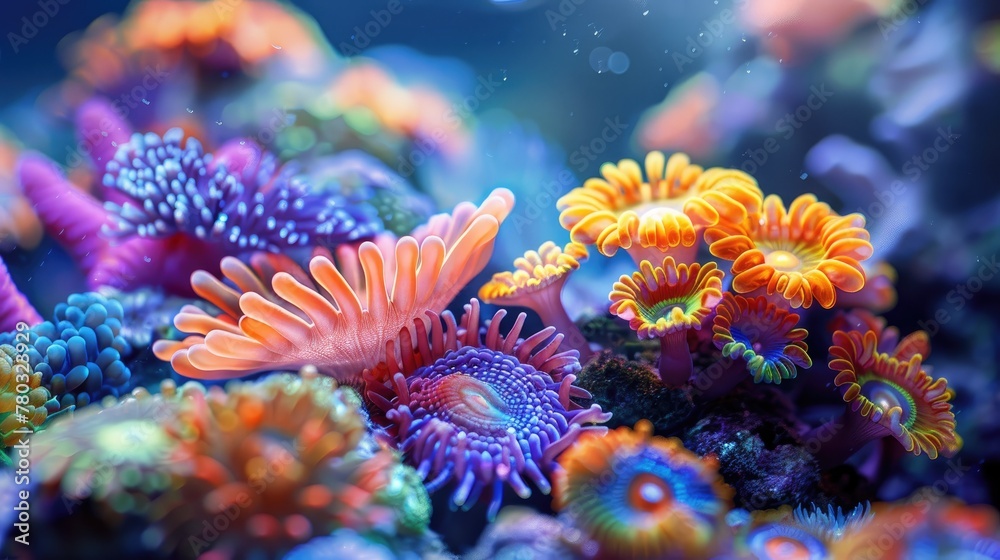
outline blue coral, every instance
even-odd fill
[[[794,512],[795,521],[802,527],[814,534],[820,536],[829,541],[837,540],[846,533],[857,530],[870,522],[874,514],[871,512],[870,503],[866,502],[857,504],[853,509],[846,513],[838,506],[828,505],[826,510],[814,504],[810,507],[798,506]]]
[[[161,137],[155,134],[135,134],[129,143],[120,148],[114,161],[108,163],[104,184],[131,199],[122,205],[107,201],[106,208],[116,219],[117,227],[105,227],[105,234],[120,236],[166,237],[181,232],[221,247],[232,255],[258,250],[278,252],[299,247],[330,246],[372,235],[381,229],[372,209],[364,205],[346,205],[340,197],[312,193],[306,183],[293,178],[290,172],[276,171],[274,158],[248,143],[244,146],[255,153],[251,168],[229,170],[224,159],[205,153],[198,139],[189,138],[181,145],[185,133],[176,127]],[[212,165],[215,158],[224,163]]]
[[[129,389],[131,372],[124,362],[132,352],[132,346],[121,336],[123,309],[119,303],[95,293],[72,294],[65,302],[56,306],[53,320],[40,323],[28,331],[28,360],[34,372],[42,374],[42,384],[53,394],[52,409],[57,400],[59,409],[84,406],[106,396],[118,397]],[[13,335],[0,336],[0,342],[11,340]]]

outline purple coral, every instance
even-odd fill
[[[346,208],[337,197],[312,194],[306,184],[291,178],[289,173],[276,171],[274,157],[247,140],[230,141],[214,154],[206,154],[200,142],[191,136],[182,144],[184,132],[174,127],[162,137],[151,133],[133,135],[129,143],[119,149],[114,160],[107,165],[104,186],[116,189],[132,200],[123,204],[107,203],[106,208],[116,219],[117,227],[104,229],[106,234],[124,237],[133,236],[160,238],[182,233],[221,247],[230,255],[257,250],[277,252],[295,248],[337,244],[372,235],[381,228],[364,207]]]
[[[339,197],[311,193],[307,184],[291,179],[291,172],[277,171],[274,158],[248,140],[233,140],[212,154],[205,154],[200,143],[190,137],[182,148],[183,131],[174,128],[164,136],[133,134],[129,143],[116,146],[128,127],[107,105],[96,102],[84,106],[77,117],[83,134],[95,137],[88,147],[98,171],[104,172],[104,203],[73,186],[55,164],[40,154],[26,154],[18,165],[24,191],[36,209],[50,235],[59,240],[85,272],[91,290],[103,286],[129,290],[142,286],[158,286],[170,293],[190,295],[189,276],[196,270],[218,271],[220,260],[227,255],[243,255],[259,249],[274,252],[320,245],[331,245],[372,235],[381,229],[373,211],[365,205],[346,207]],[[102,165],[113,149],[118,149],[114,160]]]
[[[611,417],[595,404],[584,410],[570,397],[589,398],[589,393],[573,384],[580,367],[576,350],[556,353],[563,337],[550,327],[524,339],[518,339],[526,316],[521,314],[506,337],[499,334],[500,322],[507,312],[497,311],[482,341],[479,332],[479,301],[474,299],[465,308],[460,328],[448,311],[440,317],[430,312],[430,333],[421,319],[414,322],[415,338],[404,328],[398,341],[387,344],[385,365],[365,373],[369,399],[384,412],[390,431],[397,436],[403,450],[432,493],[452,480],[458,484],[451,498],[454,506],[472,507],[484,489],[493,490],[487,516],[493,519],[501,504],[503,483],[508,483],[522,499],[531,496],[525,477],[546,494],[552,489],[548,476],[555,458],[585,431],[604,429],[589,425],[605,422]],[[400,358],[396,359],[395,347],[400,349]]]
[[[31,326],[41,322],[42,318],[22,293],[16,287],[2,259],[0,259],[0,332],[13,331],[21,321]]]

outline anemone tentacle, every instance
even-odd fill
[[[83,103],[77,110],[75,120],[77,136],[82,145],[86,147],[89,157],[95,168],[98,177],[102,177],[109,162],[113,161],[119,148],[130,141],[133,134],[131,126],[120,114],[111,103],[104,99],[97,97]],[[107,189],[103,192],[107,195],[114,193],[113,189]]]
[[[871,521],[874,515],[871,511],[871,503],[866,502],[858,504],[846,513],[841,507],[830,504],[824,509],[814,504],[808,507],[801,505],[795,508],[793,513],[795,522],[812,533],[819,536],[828,542],[838,540],[848,533],[854,533],[860,530]]]
[[[900,360],[908,360],[918,353],[925,361],[930,355],[931,350],[929,336],[926,331],[916,331],[904,337],[901,336],[898,327],[888,326],[885,318],[877,316],[865,309],[854,309],[848,312],[841,312],[830,322],[829,327],[832,331],[855,331],[863,334],[869,331],[874,333],[878,341],[877,351],[884,354],[888,354]]]
[[[646,180],[638,163],[629,159],[621,160],[618,164],[606,163],[600,169],[603,178],[592,178],[560,199],[556,204],[561,211],[560,222],[571,234],[573,241],[595,245],[601,254],[612,257],[620,248],[626,249],[638,265],[644,260],[658,262],[668,253],[681,262],[692,262],[696,252],[700,231],[706,227],[739,224],[760,211],[762,194],[754,179],[741,171],[718,168],[706,169],[692,164],[686,154],[676,153],[667,160],[660,151],[648,152],[645,161]]]
[[[745,361],[747,370],[752,374],[755,382],[779,383],[783,380],[797,377],[797,367],[808,368],[813,364],[808,354],[808,346],[804,341],[808,333],[804,328],[796,328],[799,316],[775,305],[762,296],[755,298],[746,298],[726,292],[721,303],[716,308],[716,316],[713,323],[714,343],[724,356]]]
[[[378,223],[361,209],[349,209],[336,197],[310,193],[306,185],[285,172],[276,172],[274,157],[262,151],[250,140],[233,140],[213,154],[206,154],[199,140],[190,137],[182,144],[184,132],[175,127],[161,137],[152,133],[134,134],[128,143],[120,147],[115,159],[107,164],[104,185],[123,194],[130,200],[121,205],[109,202],[106,207],[115,218],[115,226],[103,228],[106,235],[122,237],[134,236],[161,238],[180,232],[222,247],[229,255],[257,250],[277,252],[293,248],[332,245],[365,237],[377,233]]]
[[[27,153],[19,162],[19,175],[26,195],[32,203],[44,225],[45,231],[65,248],[85,274],[90,289],[108,286],[118,289],[133,289],[138,286],[159,286],[172,293],[185,295],[190,293],[190,286],[184,277],[186,272],[202,267],[215,270],[222,255],[206,244],[179,236],[163,240],[135,237],[114,242],[101,234],[112,218],[97,199],[73,186],[51,160],[39,154]],[[173,274],[163,274],[162,270],[172,270]]]
[[[722,298],[721,290],[723,273],[712,263],[677,264],[673,258],[668,256],[656,267],[648,261],[642,261],[639,270],[628,276],[621,276],[609,296],[611,313],[627,321],[640,338],[661,338],[661,350],[659,370],[662,381],[673,386],[685,385],[692,374],[693,366],[687,335],[688,330],[700,330],[704,321]]]
[[[605,430],[597,425],[610,419],[597,404],[585,409],[571,399],[591,397],[585,390],[573,385],[580,367],[576,351],[557,352],[561,337],[552,326],[523,339],[519,335],[526,315],[520,314],[508,334],[500,335],[500,324],[507,311],[496,312],[483,338],[479,328],[479,302],[474,298],[466,307],[460,323],[447,311],[440,316],[428,311],[429,331],[422,320],[413,321],[414,333],[403,327],[397,340],[386,343],[384,363],[365,373],[367,393],[409,460],[427,482],[428,490],[433,491],[452,481],[458,484],[450,500],[457,506],[471,507],[485,489],[492,493],[488,514],[492,520],[500,506],[505,481],[523,498],[531,497],[527,479],[547,495],[551,488],[548,476],[555,458],[585,432]]]
[[[254,289],[237,291],[216,290],[223,295],[229,318],[207,322],[203,312],[181,312],[174,321],[178,329],[194,334],[179,347],[176,343],[156,344],[153,349],[161,359],[169,359],[178,372],[195,378],[228,378],[253,372],[315,365],[323,372],[342,379],[356,379],[364,369],[376,366],[383,356],[384,344],[428,310],[441,312],[454,297],[488,262],[499,226],[513,207],[513,197],[506,189],[497,189],[480,207],[467,203],[459,204],[451,215],[437,215],[413,234],[390,244],[385,237],[377,242],[365,241],[353,253],[337,252],[352,257],[339,266],[327,255],[319,254],[310,261],[308,279],[297,266],[274,273],[270,287],[247,276]],[[204,275],[196,276],[196,283],[207,283]],[[233,304],[238,296],[238,315]],[[391,245],[393,252],[382,252]]]
[[[566,346],[579,351],[581,362],[586,362],[592,352],[586,339],[567,313],[560,296],[564,285],[572,272],[578,269],[589,255],[584,245],[572,242],[561,248],[552,242],[546,242],[536,251],[528,251],[514,262],[515,270],[497,273],[479,289],[479,297],[484,303],[526,307],[536,312],[545,325],[554,327],[565,336],[564,342]]]
[[[849,408],[838,421],[844,427],[835,431],[833,436],[816,439],[825,443],[816,452],[821,465],[829,466],[847,458],[867,442],[884,437],[894,437],[907,451],[917,455],[924,453],[934,460],[939,454],[951,457],[962,447],[962,440],[956,431],[956,421],[949,402],[953,396],[945,378],[933,379],[922,368],[922,355],[916,354],[904,359],[878,352],[878,338],[875,332],[836,331],[830,351],[830,368],[838,373],[834,381]],[[823,425],[804,437],[809,440],[817,431],[829,428]]]
[[[714,256],[732,261],[733,290],[742,294],[765,288],[767,294],[780,294],[794,307],[810,307],[815,299],[823,308],[832,308],[836,301],[836,291],[857,292],[865,285],[866,276],[860,262],[871,257],[873,250],[863,216],[859,214],[837,215],[827,204],[818,202],[815,196],[807,193],[795,199],[787,209],[777,195],[769,195],[764,201],[762,214],[735,224],[721,224],[706,230],[705,237]]]

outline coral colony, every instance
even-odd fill
[[[914,295],[889,260],[913,218],[863,212],[876,182],[897,176],[875,150],[838,135],[819,142],[803,163],[843,197],[804,192],[721,155],[782,102],[778,84],[752,91],[707,70],[687,76],[663,101],[643,110],[630,159],[596,158],[583,180],[572,179],[555,147],[532,126],[505,114],[479,119],[462,95],[454,65],[404,49],[364,48],[410,4],[393,1],[340,57],[308,15],[272,0],[136,0],[121,17],[105,16],[68,41],[67,76],[32,104],[33,120],[79,142],[68,160],[15,125],[0,131],[0,486],[5,554],[19,558],[335,559],[502,558],[657,559],[1000,558],[1000,515],[958,482],[971,469],[955,455],[997,437],[994,423],[956,412],[993,387],[964,375],[955,383],[948,354],[931,360],[933,331],[900,332],[883,314]],[[735,25],[762,42],[761,58],[802,64],[893,10],[889,2],[786,2],[748,1],[706,24],[717,42]],[[902,119],[881,89],[896,144],[906,145],[932,115]],[[997,70],[997,24],[977,34],[979,56]],[[570,25],[580,2],[545,16],[553,26]],[[702,41],[689,39],[696,48],[683,65],[713,56]],[[627,70],[628,58],[605,61],[616,75]],[[566,188],[542,187],[556,175]],[[747,115],[731,116],[734,98]]]

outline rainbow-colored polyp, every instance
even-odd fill
[[[561,456],[559,463],[562,468],[556,480],[556,508],[567,513],[575,524],[599,544],[601,558],[704,558],[710,556],[718,544],[716,538],[723,525],[723,518],[730,507],[731,490],[722,483],[715,459],[703,459],[685,449],[677,439],[652,436],[652,425],[647,421],[640,421],[633,430],[623,426],[603,436],[586,436]]]

